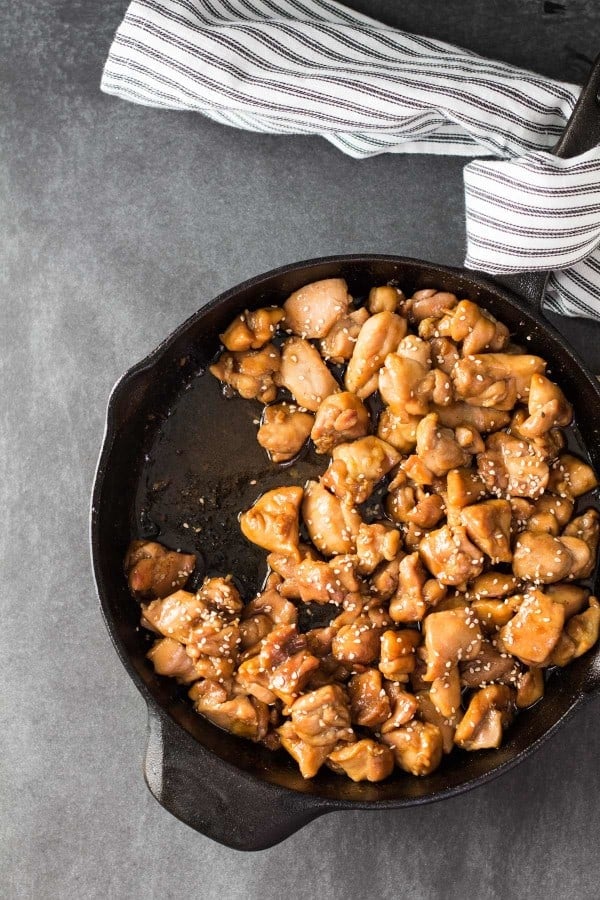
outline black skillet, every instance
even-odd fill
[[[313,260],[286,266],[249,280],[205,305],[117,383],[109,401],[106,430],[94,485],[91,518],[91,543],[95,577],[105,622],[119,656],[148,705],[149,724],[144,776],[152,793],[163,806],[191,827],[230,847],[254,851],[273,845],[325,812],[349,809],[390,809],[430,802],[461,793],[496,777],[532,753],[578,707],[600,687],[600,650],[592,651],[550,677],[544,700],[515,720],[501,749],[468,754],[453,752],[436,773],[422,779],[400,774],[379,785],[355,784],[327,771],[306,782],[283,751],[276,754],[227,734],[194,713],[184,694],[171,680],[157,677],[146,659],[149,638],[139,627],[139,608],[129,595],[123,574],[123,556],[131,538],[156,537],[170,547],[198,552],[198,575],[234,572],[245,595],[250,597],[264,577],[264,554],[250,547],[240,536],[236,515],[266,489],[281,483],[299,483],[324,467],[309,456],[286,469],[270,466],[255,439],[258,406],[235,398],[227,401],[212,376],[200,377],[219,349],[218,333],[243,309],[282,302],[289,293],[310,281],[336,276],[345,277],[355,298],[365,294],[372,285],[394,280],[408,293],[422,287],[438,287],[476,301],[509,326],[517,341],[548,360],[552,375],[574,405],[581,450],[600,472],[600,386],[558,332],[544,320],[540,306],[546,279],[537,273],[493,281],[470,272],[394,256],[358,255]],[[556,151],[561,157],[575,156],[600,142],[600,61],[599,57]]]

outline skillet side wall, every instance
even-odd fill
[[[151,355],[127,373],[114,390],[110,403],[106,436],[95,484],[92,517],[92,546],[96,579],[106,624],[124,665],[149,703],[156,704],[215,755],[211,777],[219,779],[220,759],[275,785],[350,805],[401,805],[435,799],[473,786],[501,768],[514,764],[562,720],[583,695],[600,683],[598,652],[586,655],[563,672],[552,675],[544,701],[518,717],[501,749],[478,754],[453,754],[437,773],[422,779],[400,777],[381,785],[353,784],[326,772],[307,784],[299,775],[293,763],[282,754],[277,755],[226,734],[194,714],[168,679],[157,679],[145,657],[147,644],[139,629],[139,610],[128,593],[121,566],[128,541],[139,536],[135,513],[135,499],[144,464],[144,454],[166,411],[175,405],[187,381],[209,364],[219,348],[218,334],[242,309],[280,303],[290,292],[311,281],[334,276],[345,277],[354,296],[363,294],[374,284],[395,280],[408,293],[422,287],[442,288],[474,300],[508,325],[517,342],[548,360],[550,376],[559,383],[574,406],[576,422],[593,466],[600,471],[600,388],[558,334],[533,311],[524,309],[502,289],[469,273],[402,258],[367,256],[335,258],[293,265],[259,277],[224,294],[195,314]],[[244,462],[215,447],[215,459],[242,474]],[[210,408],[202,427],[210,428]]]

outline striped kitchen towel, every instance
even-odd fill
[[[550,270],[546,306],[564,314],[600,318],[600,147],[572,159],[558,159],[550,154],[576,102],[580,89],[440,42],[392,29],[330,0],[133,0],[112,44],[102,77],[102,90],[137,103],[158,107],[197,111],[223,124],[259,132],[320,135],[356,159],[384,152],[417,152],[483,157],[464,166],[467,233],[467,267],[491,273]]]

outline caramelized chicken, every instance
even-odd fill
[[[528,408],[529,416],[520,426],[521,433],[528,438],[534,438],[545,434],[556,426],[566,426],[571,422],[573,411],[560,388],[543,375],[535,374],[531,379],[529,391]]]
[[[538,500],[549,484],[549,467],[532,445],[525,440],[521,440],[503,432],[497,432],[487,438],[485,452],[477,455],[477,464],[479,475],[490,492],[507,494],[513,497],[524,497]]]
[[[303,338],[316,339],[325,337],[340,318],[346,315],[351,300],[345,280],[340,278],[331,278],[311,283],[292,293],[283,305],[285,313],[284,327]]]
[[[353,675],[348,683],[348,690],[352,723],[363,727],[376,728],[384,723],[391,715],[391,708],[390,701],[383,687],[382,673],[376,669],[368,668],[365,672]]]
[[[328,766],[335,772],[346,775],[353,781],[358,782],[362,781],[377,782],[381,781],[390,776],[394,767],[394,757],[390,749],[369,738],[346,744],[329,754],[327,761]]]
[[[435,725],[425,721],[413,720],[407,725],[388,732],[382,736],[382,741],[392,749],[396,763],[400,768],[416,776],[426,776],[437,769],[441,761],[443,750],[443,740],[441,730]]]
[[[397,630],[387,630],[381,636],[381,644],[379,668],[385,678],[394,681],[403,681],[409,679],[405,678],[415,669],[415,651],[421,640],[420,632],[410,629]]]
[[[402,453],[409,453],[416,447],[417,437],[417,427],[420,421],[420,416],[396,415],[388,407],[382,411],[379,418],[377,432],[377,436]]]
[[[462,426],[474,427],[480,433],[493,432],[505,427],[510,422],[510,416],[508,412],[501,410],[476,406],[461,401],[452,403],[446,406],[433,406],[431,410],[438,414],[440,422],[443,426],[454,428]]]
[[[405,305],[405,311],[410,316],[411,321],[420,322],[426,319],[439,319],[446,313],[455,307],[458,301],[456,295],[448,292],[440,291],[433,289],[423,289],[414,293],[412,297],[408,299]]]
[[[297,623],[297,610],[294,604],[283,598],[276,588],[267,588],[244,606],[242,613],[242,619],[245,620],[257,615],[263,615],[268,616],[273,623],[279,625],[293,625]]]
[[[431,685],[429,694],[431,701],[440,714],[446,719],[452,719],[457,714],[460,709],[461,697],[461,679],[458,666],[451,666],[444,674],[434,679]]]
[[[305,487],[302,508],[302,516],[311,540],[317,549],[326,556],[354,553],[359,528],[362,520],[355,508],[341,501],[318,482],[308,481]]]
[[[461,512],[461,518],[470,539],[485,553],[491,558],[492,563],[509,562],[512,558],[510,543],[511,517],[511,510],[510,503],[505,500],[489,500],[480,503],[464,507]]]
[[[431,587],[438,584],[430,579],[422,564],[418,553],[415,552],[404,557],[400,562],[398,569],[398,588],[390,603],[389,610],[390,615],[395,623],[418,622],[422,620],[433,603]]]
[[[517,680],[520,673],[519,667],[514,658],[505,653],[498,650],[488,641],[483,641],[477,656],[469,661],[460,664],[460,680],[462,685],[471,688],[479,687],[485,684],[495,682],[511,684]]]
[[[470,405],[509,411],[519,399],[528,399],[530,382],[533,375],[544,372],[545,362],[539,357],[523,354],[493,353],[466,356],[457,363],[451,373],[455,394],[458,399],[463,399]]]
[[[462,357],[480,353],[485,350],[496,352],[505,349],[509,341],[509,331],[507,327],[495,319],[487,312],[471,301],[467,300],[461,300],[456,307],[439,322],[438,327],[439,335],[448,336],[455,342],[462,342]]]
[[[591,559],[591,551],[585,542],[574,537],[557,538],[547,533],[533,533],[525,530],[516,540],[512,563],[515,576],[525,581],[543,584],[549,584],[561,581],[566,578],[581,577],[580,572],[588,570]]]
[[[514,575],[510,575],[496,571],[491,570],[482,574],[472,581],[468,592],[469,596],[475,599],[480,598],[503,598],[516,593],[518,586],[518,580]]]
[[[258,657],[260,669],[267,673],[267,685],[270,691],[286,704],[291,704],[304,689],[313,674],[319,668],[319,660],[309,651],[307,637],[299,632],[296,625],[278,625],[263,639]]]
[[[445,514],[445,508],[443,499],[439,494],[429,493],[421,486],[411,484],[405,471],[400,470],[389,486],[388,494],[385,505],[387,514],[396,522],[408,524],[412,523],[423,528],[433,528]]]
[[[427,668],[424,680],[430,682],[439,677],[444,676],[449,669],[461,662],[475,660],[480,652],[483,638],[477,617],[469,607],[430,612],[423,622]]]
[[[515,696],[514,691],[504,685],[491,685],[477,692],[471,699],[464,715],[457,727],[455,735],[455,744],[464,750],[475,750],[500,747],[504,730],[512,720]]]
[[[416,453],[425,461],[428,468],[433,474],[439,477],[445,475],[452,469],[467,466],[471,458],[471,454],[457,443],[457,435],[450,429],[440,425],[437,413],[430,413],[420,420],[416,430]]]
[[[371,574],[381,562],[393,560],[397,556],[400,549],[400,534],[398,530],[383,522],[376,522],[372,524],[361,523],[356,540],[356,554],[358,558],[358,568],[362,574]]]
[[[373,393],[377,388],[377,374],[389,353],[396,349],[399,343],[406,333],[407,323],[405,319],[391,312],[383,311],[372,316],[367,320],[361,329],[346,371],[345,384],[347,389],[363,399]]]
[[[389,731],[392,731],[410,722],[414,717],[418,708],[418,703],[415,696],[403,687],[399,682],[386,680],[384,683],[384,692],[388,697],[391,704],[391,710],[390,715],[380,727],[380,733],[384,734]],[[415,658],[415,668],[412,669],[411,676],[416,668],[416,656]]]
[[[163,598],[184,586],[195,567],[196,559],[194,555],[170,551],[159,543],[147,541],[133,541],[129,546],[125,560],[125,570],[131,592],[140,599]]]
[[[562,497],[571,498],[577,498],[592,490],[598,486],[598,481],[592,468],[580,459],[570,454],[562,454],[552,468],[548,485],[548,490]]]
[[[486,496],[488,490],[486,485],[477,473],[471,469],[461,468],[448,471],[446,490],[448,505],[453,508],[461,508],[475,503],[479,500]]]
[[[367,436],[349,443],[340,444],[333,449],[331,464],[321,479],[321,483],[330,490],[341,500],[348,499],[357,504],[364,502],[372,493],[376,485],[400,460],[398,452],[379,438],[372,436]]]
[[[563,606],[566,620],[582,610],[585,606],[590,593],[588,589],[576,585],[560,583],[546,586],[544,592],[551,597],[554,602],[559,603]]]
[[[195,683],[189,691],[189,695],[193,702],[196,710],[216,725],[238,736],[257,741],[265,737],[269,724],[269,717],[268,708],[265,704],[253,697],[239,696],[229,697],[227,691],[224,686],[206,679]]]
[[[299,559],[299,512],[304,493],[301,487],[294,486],[276,488],[262,495],[249,510],[240,516],[240,526],[243,534],[250,541],[267,550],[283,552]]]
[[[303,777],[309,779],[315,776],[336,744],[317,746],[308,743],[299,736],[290,720],[286,720],[277,730],[282,745],[297,763]]]
[[[391,285],[385,285],[372,288],[369,293],[367,303],[368,309],[371,314],[375,314],[386,311],[390,312],[394,312],[404,303],[405,299],[403,292],[399,289]]]
[[[369,313],[365,308],[361,307],[336,321],[326,337],[319,342],[319,349],[324,359],[335,364],[342,364],[348,361],[352,356],[357,339],[362,327],[369,317]]]
[[[291,337],[283,343],[281,354],[281,365],[276,377],[277,384],[288,389],[298,404],[305,409],[316,412],[324,399],[339,390],[339,386],[314,346],[304,339],[297,337]]]
[[[432,385],[429,378],[431,365],[429,344],[417,337],[410,335],[401,339],[396,352],[391,352],[386,356],[384,364],[379,373],[378,385],[380,394],[384,402],[393,414],[406,419],[411,416],[422,416],[428,412]]]
[[[502,649],[527,665],[542,665],[551,653],[558,641],[564,624],[564,607],[539,590],[532,590],[525,596],[516,613],[500,631],[499,636]]]
[[[220,337],[223,344],[228,351],[241,352],[260,349],[274,338],[278,323],[284,318],[284,311],[276,306],[252,311],[247,310],[236,317]]]
[[[429,690],[419,690],[415,696],[417,704],[417,714],[419,719],[424,722],[429,723],[435,726],[439,729],[442,739],[442,747],[444,755],[450,753],[454,747],[454,738],[457,725],[462,715],[462,710],[449,718],[447,718],[440,713],[432,701]]]
[[[544,696],[544,680],[543,669],[533,667],[525,670],[521,675],[518,681],[516,700],[516,704],[517,708],[522,709],[530,707],[539,701]]]
[[[162,638],[154,643],[147,656],[151,661],[155,670],[158,674],[176,678],[179,683],[187,684],[199,678],[192,660],[181,643],[171,638]]]
[[[340,741],[353,741],[354,733],[351,727],[349,704],[347,694],[341,686],[330,684],[305,694],[297,699],[291,707],[291,722],[300,738],[313,746],[324,746],[334,744]]]
[[[266,406],[262,417],[261,426],[258,431],[257,436],[258,443],[267,451],[271,460],[276,463],[288,461],[298,454],[307,440],[313,427],[314,417],[309,413],[302,411],[294,405],[285,403],[281,403]]]
[[[261,350],[241,352],[223,352],[218,361],[209,367],[209,371],[223,383],[239,393],[244,399],[257,399],[264,403],[268,403],[276,399],[277,389],[274,379],[275,374],[279,371],[281,360],[279,352],[273,344],[267,344]]]
[[[363,437],[369,433],[370,420],[368,412],[362,401],[353,394],[346,391],[332,394],[321,403],[316,413],[310,436],[317,452],[331,454],[336,446]]]
[[[483,568],[484,558],[479,549],[468,539],[465,527],[456,527],[452,529],[446,524],[440,529],[430,532],[423,537],[419,546],[420,555],[428,569],[442,584],[451,585],[461,585],[480,574]]]

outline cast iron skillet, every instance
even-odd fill
[[[144,776],[152,793],[165,808],[193,828],[232,848],[255,850],[271,846],[326,812],[348,809],[394,809],[450,797],[492,779],[532,753],[591,693],[600,689],[600,651],[588,653],[550,679],[544,701],[518,717],[501,749],[469,754],[454,752],[436,773],[422,779],[400,774],[381,785],[354,784],[327,771],[306,782],[285,752],[276,754],[227,734],[194,713],[183,692],[171,680],[157,677],[145,657],[150,639],[139,627],[139,609],[128,593],[122,566],[126,548],[131,538],[157,537],[169,546],[198,552],[198,576],[234,571],[243,592],[250,597],[264,576],[263,554],[241,538],[235,515],[266,489],[281,483],[300,483],[317,470],[315,458],[306,458],[286,469],[269,465],[255,439],[257,406],[239,399],[225,400],[214,378],[199,377],[219,350],[218,334],[242,309],[280,302],[292,291],[309,282],[334,276],[345,277],[354,296],[364,295],[370,286],[395,279],[407,293],[422,287],[438,287],[476,301],[509,326],[517,340],[549,361],[551,373],[574,405],[582,451],[600,472],[600,386],[558,332],[542,318],[541,303],[545,279],[539,275],[511,277],[501,284],[469,272],[396,256],[358,255],[318,259],[286,266],[249,280],[208,303],[119,381],[110,397],[105,434],[94,485],[91,516],[91,541],[94,573],[105,622],[119,656],[148,705],[149,724]],[[556,151],[564,157],[575,155],[600,142],[600,57]]]

